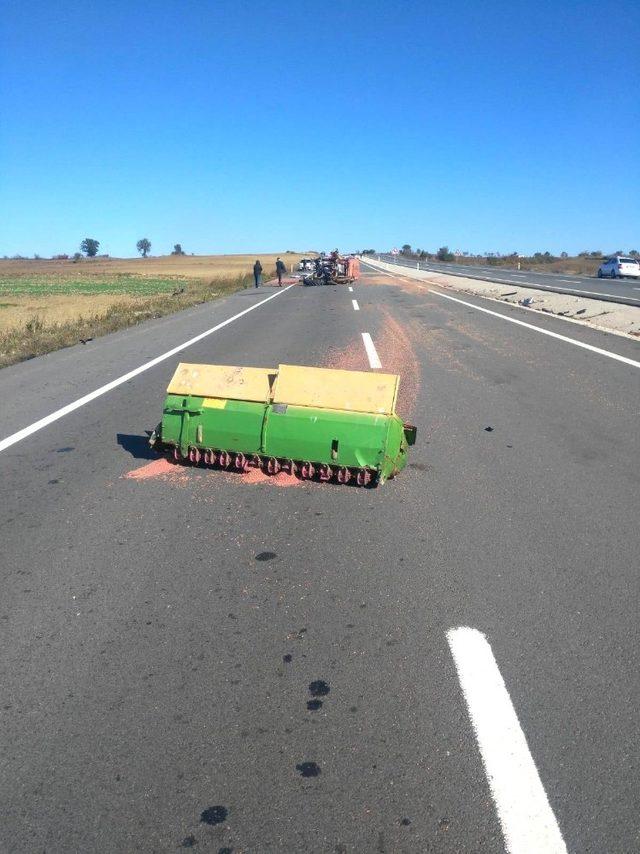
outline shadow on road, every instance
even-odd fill
[[[148,444],[148,440],[151,433],[147,431],[143,436],[137,435],[121,434],[117,433],[117,442],[124,450],[128,452],[136,459],[148,460],[157,459],[158,456]]]

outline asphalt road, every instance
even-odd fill
[[[164,852],[193,847],[200,852],[488,852],[513,851],[632,852],[640,848],[640,680],[638,664],[638,543],[640,346],[631,341],[468,296],[464,301],[365,269],[352,294],[346,287],[302,288],[253,290],[0,371],[0,439],[2,563],[0,850],[10,852]],[[418,440],[403,474],[376,490],[271,480],[252,482],[232,474],[159,465],[146,448],[146,434],[159,420],[164,390],[178,360],[268,366],[281,362],[368,369],[361,333],[369,332],[384,369],[402,373],[400,413],[418,426]],[[46,417],[227,320],[227,324],[52,420]]]
[[[480,280],[528,287],[556,292],[582,296],[605,301],[640,306],[640,279],[601,279],[594,277],[512,270],[487,266],[419,261],[420,269]],[[377,257],[387,261],[415,269],[417,262],[396,256],[382,255]]]

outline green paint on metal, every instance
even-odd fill
[[[216,401],[200,397],[171,395],[166,397],[159,439],[165,445],[176,446],[185,457],[190,447],[219,450],[321,464],[333,467],[366,468],[378,473],[380,483],[402,469],[406,464],[407,446],[415,440],[414,428],[405,427],[397,415],[373,414],[281,404],[267,404],[236,400]]]

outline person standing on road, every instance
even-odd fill
[[[258,288],[261,283],[262,273],[262,266],[259,260],[257,259],[253,267],[253,271],[255,283],[255,287]]]
[[[276,262],[276,272],[278,280],[278,286],[282,286],[282,277],[286,270],[286,266],[279,256]]]

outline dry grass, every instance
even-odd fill
[[[477,257],[473,258],[461,257],[452,262],[472,266],[493,266],[497,268],[516,269],[519,260],[521,271],[557,273],[570,275],[595,276],[602,261],[600,258],[570,257],[565,259],[559,258],[547,262],[537,261],[531,258],[518,258],[509,257],[493,258]]]
[[[276,254],[259,256],[173,256],[143,259],[85,259],[76,263],[72,261],[0,260],[0,367],[130,326],[150,318],[158,317],[229,294],[252,283],[252,264],[260,256],[265,279],[274,272]],[[304,256],[282,253],[282,257],[288,267]]]
[[[88,277],[115,277],[122,273],[139,277],[173,277],[195,279],[225,278],[251,274],[253,265],[256,259],[260,260],[265,271],[275,268],[277,253],[257,253],[249,255],[181,256],[166,256],[124,259],[110,258],[83,258],[77,262],[70,260],[0,260],[0,277],[46,276],[68,279],[80,279]],[[290,264],[295,264],[303,257],[309,257],[303,253],[278,253],[290,269]]]

